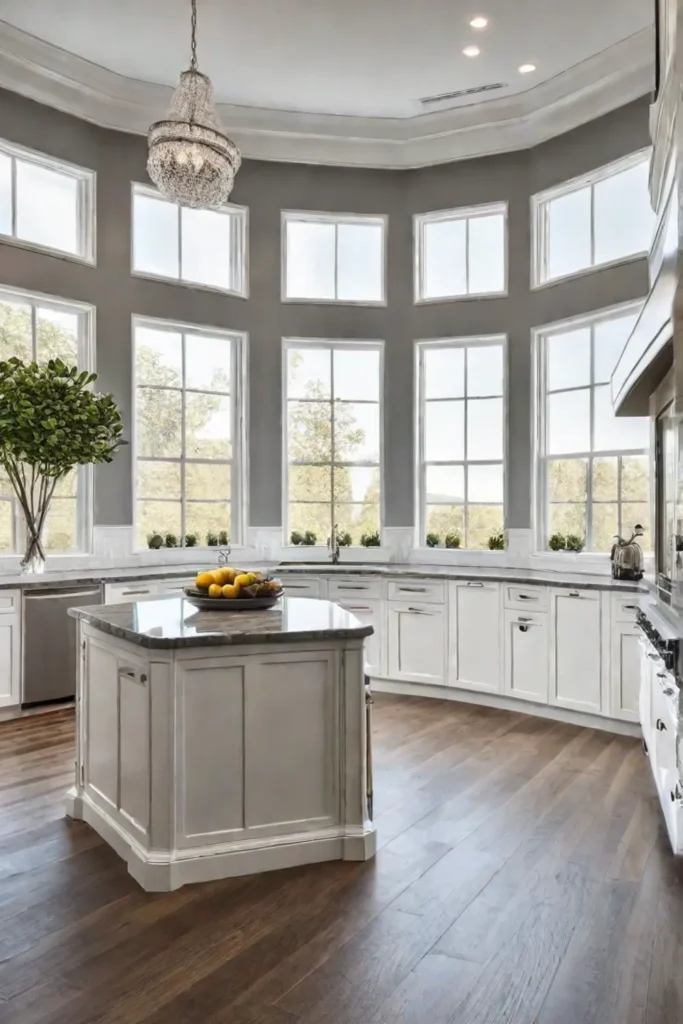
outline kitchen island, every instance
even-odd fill
[[[67,814],[89,823],[127,862],[130,873],[146,891],[170,890],[189,883],[335,859],[366,860],[375,854],[375,830],[370,820],[363,645],[373,628],[329,601],[284,597],[269,611],[200,611],[183,597],[172,596],[70,610],[79,624],[80,662],[77,696],[77,751],[75,784],[67,796]]]

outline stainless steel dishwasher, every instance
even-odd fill
[[[23,679],[22,706],[72,699],[75,695],[78,659],[77,622],[67,614],[69,608],[102,604],[101,586],[82,589],[48,587],[25,591],[23,605]]]

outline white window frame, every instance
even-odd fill
[[[504,525],[506,520],[507,494],[508,434],[507,428],[508,412],[507,335],[498,334],[487,336],[457,337],[419,340],[414,343],[415,410],[415,446],[416,458],[415,481],[415,518],[417,533],[415,541],[417,547],[424,549],[426,545],[427,523],[425,437],[425,402],[462,400],[464,404],[464,456],[462,460],[450,460],[428,463],[432,465],[464,466],[464,499],[462,503],[466,538],[469,507],[501,505]],[[482,398],[503,397],[503,453],[501,459],[489,460],[467,459],[467,373],[465,368],[463,396],[459,399],[426,399],[424,392],[424,352],[438,348],[470,348],[491,346],[497,344],[502,347],[503,369],[503,396],[482,396]],[[468,502],[468,477],[467,468],[472,465],[501,465],[503,470],[503,502]],[[475,551],[485,556],[488,552],[483,549],[473,549],[462,546],[459,551]],[[469,401],[479,400],[473,397]]]
[[[414,304],[425,304],[464,301],[477,298],[507,296],[508,292],[509,259],[508,222],[508,201],[500,201],[495,203],[435,211],[413,215],[414,290]],[[462,221],[466,222],[466,280],[468,289],[466,293],[434,297],[424,297],[425,229],[427,225],[445,221]],[[469,223],[476,218],[502,214],[504,222],[504,284],[502,290],[481,292],[469,292],[470,267],[469,236]]]
[[[11,233],[0,233],[0,242],[90,265],[96,265],[96,172],[92,170],[4,140],[0,140],[0,154],[11,159]],[[78,252],[72,252],[24,239],[16,234],[17,214],[16,193],[17,171],[17,161],[37,166],[73,178],[77,181],[77,224]]]
[[[544,288],[612,266],[617,266],[644,258],[648,255],[648,249],[603,262],[595,262],[595,207],[594,203],[595,185],[651,159],[651,148],[647,147],[587,173],[531,196],[532,247],[531,258],[531,275],[532,289]],[[591,189],[591,264],[574,272],[551,278],[547,277],[549,226],[547,212],[549,204],[554,200],[587,188]]]
[[[87,304],[40,293],[14,288],[0,287],[0,302],[16,302],[31,305],[32,346],[33,356],[36,354],[37,307],[59,311],[79,314],[78,363],[79,369],[95,372],[95,307]],[[49,551],[49,558],[70,557],[90,553],[93,545],[94,466],[78,466],[77,513],[77,544],[75,548],[61,552]],[[9,558],[25,553],[25,530],[22,512],[16,497],[13,501],[13,548],[0,553],[0,558]]]
[[[379,307],[387,305],[387,255],[388,215],[330,213],[314,211],[281,210],[281,299],[282,303],[328,305],[342,305]],[[381,298],[376,300],[361,300],[330,298],[311,298],[291,297],[287,296],[287,225],[289,221],[328,224],[335,227],[335,294],[338,290],[338,227],[342,225],[373,225],[382,227],[382,291]]]
[[[591,313],[544,325],[532,330],[533,376],[533,464],[532,511],[535,546],[538,553],[547,554],[549,534],[549,508],[547,474],[547,463],[554,460],[587,459],[586,486],[586,526],[585,547],[581,555],[595,559],[606,559],[610,556],[603,552],[591,550],[592,538],[592,512],[593,460],[602,458],[650,456],[650,448],[591,451],[551,455],[546,452],[546,339],[555,334],[561,334],[587,327],[591,328],[591,384],[562,389],[558,389],[557,393],[590,389],[591,443],[594,431],[594,412],[595,388],[603,385],[594,383],[594,326],[599,323],[638,313],[643,309],[643,302],[639,300],[613,306]],[[619,527],[620,533],[622,528],[621,469],[619,461],[618,473],[617,500],[609,503],[618,505]]]
[[[283,339],[282,354],[282,383],[283,435],[282,443],[283,473],[282,506],[283,546],[290,547],[289,494],[288,423],[288,354],[290,349],[315,348],[331,351],[338,349],[368,351],[379,351],[379,402],[359,400],[359,404],[379,405],[380,440],[379,463],[380,496],[379,507],[380,524],[379,529],[382,541],[385,519],[384,454],[384,341],[375,339],[319,339],[290,337]],[[332,428],[331,463],[302,463],[306,465],[331,465],[330,532],[331,538],[335,519],[334,486],[334,430]],[[332,408],[332,427],[334,427],[334,363],[332,359],[330,404]],[[343,462],[344,467],[354,468],[368,468],[371,464],[364,462]],[[328,538],[317,538],[317,544],[325,544]]]
[[[231,203],[227,203],[210,212],[230,216],[236,228],[231,234],[231,259],[240,270],[241,276],[241,287],[231,288],[204,284],[182,277],[182,224],[181,205],[165,198],[154,186],[137,182],[131,182],[131,239],[130,259],[131,275],[138,278],[168,282],[185,287],[205,291],[221,293],[245,299],[249,297],[249,207]],[[135,196],[142,196],[160,201],[176,207],[177,215],[178,253],[179,276],[169,276],[136,269],[135,264]]]
[[[245,543],[246,532],[248,491],[248,446],[247,441],[248,419],[247,394],[248,352],[248,335],[243,332],[133,314],[132,319],[133,371],[132,421],[133,523],[136,550],[146,550],[138,546],[137,531],[137,469],[138,461],[178,464],[181,468],[180,502],[181,506],[181,528],[178,547],[184,547],[186,528],[186,498],[185,477],[187,463],[231,464],[231,489],[230,502],[231,520],[225,527],[229,534],[231,546],[239,546]],[[137,348],[136,331],[137,326],[182,334],[182,358],[183,380],[181,388],[158,388],[162,390],[172,390],[181,392],[182,414],[184,420],[187,393],[201,393],[200,389],[185,388],[186,347],[185,333],[215,337],[223,336],[231,341],[231,398],[232,458],[226,459],[187,458],[185,451],[185,433],[183,421],[181,455],[177,457],[152,457],[139,455],[137,444],[137,387],[155,387],[148,384],[138,384],[135,373]],[[149,498],[154,501],[175,503],[175,499]],[[206,547],[205,538],[197,547]],[[223,504],[219,500],[208,503]]]

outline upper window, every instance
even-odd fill
[[[533,197],[534,241],[533,275],[535,287],[597,267],[647,253],[651,242],[654,220],[649,197],[648,180],[650,153],[647,149]]]
[[[382,304],[386,302],[385,268],[386,218],[381,216],[366,216],[289,212],[282,213],[283,248],[282,299],[295,301]]]
[[[377,342],[307,341],[291,340],[285,342],[286,422],[286,477],[285,482],[287,543],[293,533],[313,533],[318,544],[325,544],[336,526],[340,543],[359,545],[363,534],[377,534],[381,528],[381,432],[382,344]]]
[[[645,546],[651,548],[649,528],[649,419],[614,416],[609,378],[640,311],[632,305],[578,321],[552,326],[537,333],[538,378],[539,382],[537,456],[539,546],[544,548],[552,534],[573,534],[584,540],[588,551],[610,552],[614,535],[629,533],[638,522],[645,528]]]
[[[505,294],[507,286],[506,253],[507,203],[497,203],[491,205],[414,215],[415,269],[415,298],[417,302],[446,300],[472,296]]]
[[[91,171],[0,140],[0,236],[33,247],[91,262],[95,259],[94,236],[94,205],[95,173]]]
[[[92,307],[22,292],[0,289],[0,361],[15,357],[25,362],[45,363],[59,357],[68,365],[92,371]],[[43,531],[44,546],[51,553],[83,552],[88,550],[91,521],[91,467],[79,467],[57,484]],[[25,550],[25,530],[21,509],[6,475],[0,470],[0,552],[22,554]]]
[[[242,540],[243,526],[244,421],[242,403],[245,336],[166,322],[136,319],[134,327],[135,345],[136,529],[138,546],[146,547],[151,534],[172,535],[179,546],[188,544],[207,545],[210,534],[226,533],[233,542]]]
[[[133,271],[138,274],[172,280],[219,290],[242,296],[247,295],[247,208],[229,205],[216,210],[196,209],[185,207],[164,198],[151,186],[133,184]]]
[[[504,338],[493,338],[428,341],[417,343],[418,405],[418,519],[421,545],[431,533],[443,544],[473,549],[487,548],[490,537],[504,528]]]

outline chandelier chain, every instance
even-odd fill
[[[196,0],[191,0],[191,55],[190,70],[197,71],[197,51],[196,38],[197,16]]]

